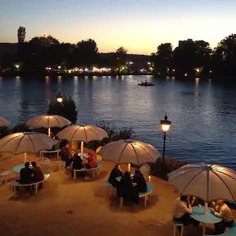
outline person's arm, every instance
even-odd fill
[[[35,176],[35,172],[37,172],[32,169],[31,170],[31,177],[34,177]],[[40,169],[37,171],[42,171]]]
[[[192,214],[192,208],[190,204],[188,206],[184,204],[183,204],[183,208],[184,208],[185,213]],[[189,207],[188,207],[189,206]]]
[[[224,214],[224,207],[221,207],[220,212],[214,211],[216,210],[213,211],[214,215],[220,218],[223,218]]]
[[[212,208],[215,208],[216,206],[216,204],[214,200],[211,204]]]

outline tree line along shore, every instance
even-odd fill
[[[198,78],[220,80],[226,81],[235,79],[236,75],[235,65],[236,63],[236,34],[232,34],[222,39],[214,49],[210,47],[209,43],[203,40],[197,40],[189,39],[179,41],[178,46],[174,48],[171,43],[163,43],[158,46],[156,51],[150,55],[144,55],[128,54],[128,50],[122,46],[113,52],[107,53],[100,53],[97,44],[93,39],[82,40],[75,44],[59,42],[59,40],[50,35],[43,35],[38,37],[34,37],[28,41],[25,41],[26,33],[26,29],[21,26],[17,30],[18,43],[0,43],[0,75],[21,75],[34,74],[57,75],[111,75],[142,74],[149,74],[159,76],[167,76],[186,79],[193,78]]]

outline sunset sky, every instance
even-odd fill
[[[50,34],[62,42],[76,43],[81,40],[91,38],[95,40],[98,46],[100,52],[108,52],[115,51],[118,47],[123,46],[128,49],[128,53],[150,54],[155,51],[158,45],[165,42],[171,42],[174,47],[178,45],[178,40],[183,40],[189,38],[208,41],[212,47],[215,47],[220,40],[232,33],[236,33],[236,18],[235,14],[236,6],[236,1],[232,0],[124,0],[0,0],[0,42],[17,42],[17,30],[20,25],[26,27],[26,41],[30,40],[33,36],[39,36],[43,34]]]

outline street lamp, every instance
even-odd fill
[[[164,120],[162,120],[160,121],[162,132],[164,136],[163,137],[164,142],[163,143],[163,155],[162,153],[163,159],[163,163],[164,165],[165,157],[165,153],[166,139],[166,135],[169,130],[169,129],[171,125],[171,121],[168,120],[168,116],[165,114]]]
[[[63,99],[63,98],[60,93],[59,91],[58,94],[56,97],[57,102],[62,103]]]

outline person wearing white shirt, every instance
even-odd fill
[[[217,201],[212,203],[213,207],[212,209],[211,207],[211,212],[217,217],[222,218],[222,221],[214,224],[215,228],[215,232],[216,234],[220,234],[224,232],[226,228],[232,226],[234,222],[233,219],[233,215],[231,209],[225,204],[224,200],[218,199]]]
[[[191,218],[192,210],[191,204],[187,203],[187,196],[180,196],[180,198],[178,198],[175,200],[174,207],[173,217],[178,220],[180,220],[185,224],[183,225],[188,225],[192,224],[197,227],[199,226],[199,222]]]

